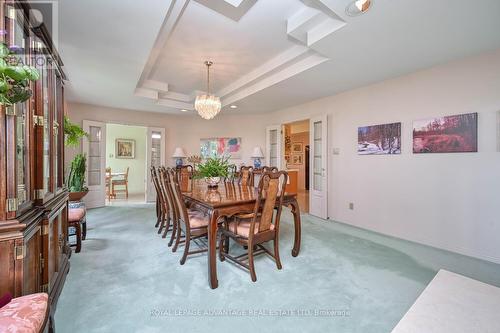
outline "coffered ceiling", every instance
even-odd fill
[[[148,7],[143,2],[128,0],[60,0],[61,26],[60,49],[70,81],[68,89],[70,100],[80,102],[115,107],[181,114],[181,108],[189,111],[183,114],[192,114],[195,95],[206,90],[206,75],[205,60],[212,60],[211,91],[220,96],[226,113],[244,113],[267,112],[435,65],[500,47],[500,2],[495,0],[444,0],[440,1],[414,0],[375,0],[369,12],[356,18],[345,15],[345,9],[350,0],[148,0]],[[228,109],[234,103],[239,109]]]

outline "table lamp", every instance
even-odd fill
[[[261,167],[261,158],[264,158],[264,155],[261,148],[259,147],[255,147],[253,150],[252,156],[251,156],[254,160],[254,167],[257,169]]]
[[[176,158],[176,166],[179,167],[183,165],[183,158],[185,158],[187,157],[185,152],[183,148],[179,147],[177,147],[174,152],[172,156],[174,158]]]

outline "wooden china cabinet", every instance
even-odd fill
[[[62,63],[44,26],[32,27],[27,17],[30,8],[24,2],[0,0],[0,30],[4,33],[0,37],[8,46],[16,46],[21,48],[21,60],[38,69],[40,73],[40,79],[32,84],[33,96],[27,101],[11,107],[1,107],[0,118],[0,295],[10,291],[14,297],[39,292],[47,292],[50,296],[52,314],[69,269],[69,257],[71,252],[67,243],[67,222],[68,192],[64,184],[64,133],[63,129],[64,105],[64,95]]]

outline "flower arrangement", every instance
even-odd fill
[[[222,178],[227,178],[229,170],[228,172],[229,165],[228,161],[231,156],[223,156],[219,157],[215,156],[206,159],[204,163],[199,164],[198,169],[193,177],[198,178],[204,178],[207,182],[210,187],[216,187]]]

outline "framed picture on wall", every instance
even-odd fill
[[[293,143],[292,146],[292,152],[295,153],[302,153],[303,151],[303,143],[299,142],[297,143]]]
[[[303,163],[303,155],[301,154],[293,154],[292,157],[292,163],[290,164],[298,165],[302,165]]]
[[[115,155],[117,159],[135,159],[135,140],[131,139],[116,139],[115,145],[115,149],[116,149]]]
[[[395,123],[358,127],[358,155],[384,155],[401,154],[401,122]]]
[[[416,121],[413,124],[413,152],[417,154],[422,153],[445,153],[468,152],[478,152],[478,113],[465,114],[439,117]]]

